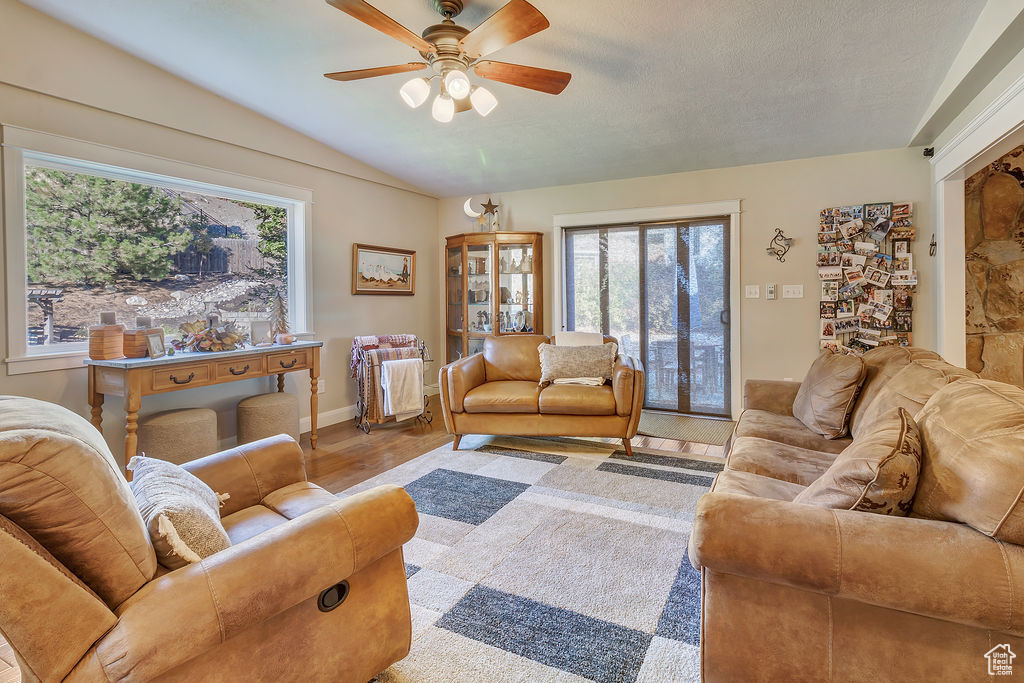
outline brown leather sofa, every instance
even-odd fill
[[[59,406],[19,397],[0,397],[0,631],[14,649],[24,681],[201,680],[308,680],[365,682],[409,652],[411,625],[402,547],[414,534],[419,519],[411,498],[399,487],[381,487],[341,500],[306,480],[302,452],[292,439],[280,435],[188,463],[186,467],[218,492],[231,494],[221,513],[233,546],[195,564],[170,572],[157,565],[150,539],[131,492],[100,433],[83,418]],[[349,596],[331,612],[317,608],[320,592],[347,580]]]
[[[1024,650],[1024,547],[994,538],[965,524],[918,514],[921,487],[941,469],[926,425],[920,427],[925,446],[917,501],[909,518],[794,504],[795,496],[824,472],[846,445],[870,432],[872,416],[900,406],[919,417],[926,401],[952,381],[969,398],[960,405],[986,401],[1001,391],[927,350],[886,347],[864,354],[868,375],[852,414],[850,438],[828,440],[806,429],[791,413],[799,382],[749,381],[745,387],[745,408],[729,447],[726,467],[697,507],[688,555],[702,574],[702,678],[708,681],[752,681],[981,680],[987,673],[985,654],[996,645],[1007,643],[1018,654]],[[1016,450],[1016,476],[1006,478],[1006,500],[1018,496],[1024,479],[1024,443],[1019,425],[1014,435],[1008,429],[996,449]],[[980,509],[993,497],[977,480],[950,477],[944,485],[949,495]],[[1002,384],[1012,420],[1024,423],[1024,391]],[[944,411],[955,416],[961,407],[950,404]],[[945,428],[964,429],[946,419]]]
[[[455,435],[455,449],[464,434],[493,434],[527,436],[589,436],[621,438],[626,452],[632,456],[630,440],[636,434],[644,398],[645,378],[641,362],[621,354],[617,357],[611,382],[602,386],[558,385],[539,386],[541,371],[538,348],[541,343],[554,343],[544,335],[487,336],[483,352],[462,358],[439,369],[439,382],[442,410],[448,432]],[[605,342],[615,342],[614,338],[605,336]]]

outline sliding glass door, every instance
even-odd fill
[[[621,352],[641,359],[647,371],[645,407],[687,413],[730,416],[729,298],[729,218],[565,229],[564,238],[565,326],[567,330],[602,332],[619,338]]]

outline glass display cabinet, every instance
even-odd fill
[[[491,335],[522,334],[542,334],[543,319],[542,232],[478,232],[450,236],[446,240],[446,259],[445,272],[447,313],[446,356],[447,362],[482,351],[484,338]]]

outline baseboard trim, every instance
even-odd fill
[[[353,404],[332,410],[318,413],[318,429],[342,422],[346,420],[353,419],[355,415],[356,406]],[[311,431],[311,418],[307,416],[300,419],[300,433],[305,434]]]

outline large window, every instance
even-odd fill
[[[307,332],[304,296],[304,232],[308,201],[22,149],[5,151],[5,171],[18,174],[18,182],[6,184],[17,188],[17,210],[7,212],[9,339],[9,372],[18,372],[17,361],[78,354],[87,347],[88,327],[98,322],[100,311],[116,311],[119,322],[132,326],[137,316],[148,316],[170,336],[178,334],[180,324],[215,314],[246,329],[250,320],[265,318],[271,302],[278,294],[285,299],[295,331]]]

